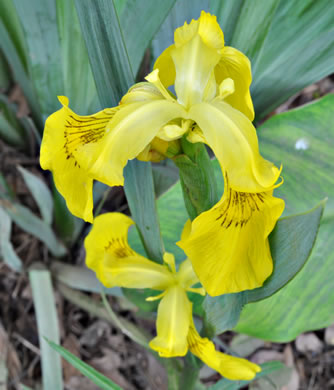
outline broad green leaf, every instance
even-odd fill
[[[122,291],[119,287],[110,288],[106,288],[101,284],[92,271],[85,267],[74,266],[57,261],[53,260],[51,266],[51,271],[56,280],[74,289],[90,292],[101,293],[103,290],[106,294],[120,297],[123,296]]]
[[[6,56],[6,60],[10,65],[15,79],[22,89],[24,94],[28,101],[34,119],[40,128],[42,126],[42,120],[39,106],[36,94],[34,90],[33,85],[23,64],[16,47],[12,40],[10,35],[2,19],[0,19],[0,48]]]
[[[178,170],[171,160],[168,159],[158,164],[152,164],[152,171],[153,175],[155,192],[156,198],[158,198],[164,193],[173,185],[176,183],[179,178]]]
[[[255,379],[251,381],[232,381],[224,378],[219,381],[215,384],[209,387],[209,390],[238,390],[243,388],[247,385],[251,383],[256,383],[258,379],[263,378],[275,372],[279,372],[285,368],[284,364],[278,361],[273,361],[271,362],[265,363],[261,365],[261,371],[257,374]]]
[[[324,208],[326,202],[322,202],[319,206],[305,213],[293,216],[286,217],[279,220],[275,228],[269,237],[271,252],[274,261],[275,267],[271,276],[267,279],[262,287],[244,293],[247,298],[247,302],[252,302],[261,300],[272,295],[287,283],[302,269],[310,254],[315,243]]]
[[[29,143],[27,137],[27,132],[29,128],[26,123],[25,118],[19,118],[17,114],[17,106],[13,103],[11,103],[6,95],[0,94],[0,137],[8,143],[21,149],[27,150]]]
[[[154,0],[145,0],[145,3],[141,0],[126,0],[121,6],[116,9],[118,13],[126,47],[128,52],[131,65],[134,74],[137,74],[139,66],[143,58],[144,53],[150,42],[169,12],[176,0],[166,0],[158,3]]]
[[[71,107],[74,111],[84,115],[94,113],[100,109],[97,93],[89,61],[87,50],[83,39],[77,14],[73,0],[52,0],[56,2],[58,27],[60,43],[60,48],[62,56],[62,69],[65,95],[69,98]]]
[[[163,243],[161,237],[160,230],[155,201],[155,196],[151,164],[136,160],[132,160],[130,165],[129,163],[124,171],[125,183],[124,187],[131,213],[137,227],[146,252],[149,258],[150,259],[158,262],[162,261],[163,253]]]
[[[122,33],[113,1],[103,0],[97,1],[87,0],[83,2],[76,0],[76,6],[82,31],[86,44],[99,97],[102,106],[109,107],[117,105],[123,95],[134,81],[133,75]],[[125,179],[125,190],[128,200],[129,207],[135,221],[145,248],[148,249],[148,253],[152,260],[160,260],[163,252],[158,221],[154,200],[154,190],[151,165],[134,160],[129,161],[124,171]]]
[[[18,272],[22,272],[22,262],[15,252],[10,240],[12,223],[11,219],[5,211],[0,206],[0,258],[10,267],[14,270]]]
[[[58,353],[74,367],[86,377],[88,378],[101,389],[106,390],[122,390],[121,388],[109,379],[101,374],[93,368],[84,362],[64,348],[54,342],[50,340],[46,340],[50,347],[54,349]]]
[[[31,74],[37,94],[42,113],[44,117],[48,116],[59,108],[56,96],[64,94],[61,53],[59,42],[56,7],[55,1],[31,0],[28,2],[23,2],[19,0],[13,0],[22,25],[28,48],[29,59],[31,66]]]
[[[41,352],[42,378],[43,389],[58,390],[63,389],[61,360],[58,354],[50,347],[45,339],[46,338],[56,343],[60,343],[60,337],[56,307],[53,291],[50,273],[47,270],[34,268],[36,269],[30,269],[29,274],[37,323],[39,340]]]
[[[11,74],[6,60],[5,59],[5,58],[1,51],[0,52],[0,91],[2,91],[7,90],[10,85],[11,81]]]
[[[66,255],[66,249],[61,242],[59,242],[55,235],[50,226],[43,221],[37,217],[26,207],[14,202],[6,201],[1,201],[0,204],[13,221],[25,231],[30,234],[31,234],[43,242],[48,248],[54,256],[59,257]]]
[[[51,225],[53,216],[53,201],[51,193],[48,187],[44,182],[44,181],[24,168],[19,166],[18,169],[22,175],[25,182],[31,193],[39,208],[42,218],[46,224]]]
[[[95,0],[87,0],[83,1],[77,0],[75,2],[83,37],[84,37],[99,98],[102,106],[107,107],[116,106],[128,89],[134,82],[134,78],[123,37],[114,5],[113,1],[105,0],[93,1]]]
[[[0,102],[0,138],[7,143],[13,146],[19,147],[23,146],[25,141],[24,137],[22,133],[22,129],[17,120],[15,124],[11,121],[9,119],[6,115],[2,102]]]
[[[238,325],[236,329],[240,332],[256,337],[278,342],[290,341],[302,332],[326,327],[334,322],[334,314],[333,310],[334,298],[333,282],[334,274],[334,249],[332,237],[334,232],[334,202],[333,153],[334,143],[333,130],[330,125],[334,119],[333,109],[334,95],[329,95],[313,103],[289,112],[277,115],[263,124],[259,129],[260,141],[260,146],[264,155],[268,158],[273,159],[278,163],[283,162],[283,174],[285,182],[277,191],[277,195],[284,198],[286,202],[286,213],[303,210],[319,199],[328,197],[327,203],[317,239],[310,258],[303,269],[282,289],[272,296],[262,301],[246,305],[243,311]]]
[[[29,70],[29,62],[27,58],[27,47],[25,38],[23,30],[13,0],[2,0],[0,3],[0,18],[2,21],[16,49],[17,54],[24,68],[28,72]],[[3,54],[7,56],[7,52]]]
[[[227,330],[232,329],[237,323],[240,317],[241,310],[246,302],[246,296],[242,293],[235,294],[225,294],[218,297],[212,297],[207,295],[203,303],[203,307],[206,315],[206,320],[209,326],[210,330],[213,334],[218,334],[222,333]]]
[[[210,10],[216,13],[223,30],[227,27],[227,39],[226,44],[235,47],[248,55],[252,63],[253,82],[251,87],[251,91],[254,102],[256,115],[260,118],[271,111],[290,97],[308,85],[332,73],[334,69],[332,58],[334,54],[334,42],[332,38],[334,31],[334,3],[326,0],[299,0],[295,1],[275,0],[253,0],[251,6],[249,1],[239,1],[227,0],[223,2],[212,0],[210,4]]]

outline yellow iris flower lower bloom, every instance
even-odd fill
[[[43,169],[49,169],[53,171],[57,188],[63,194],[71,213],[92,223],[92,180],[98,180],[111,186],[124,184],[123,169],[128,161],[137,157],[144,159],[150,158],[149,150],[152,143],[167,143],[185,136],[192,142],[203,142],[209,145],[214,152],[222,167],[223,171],[228,173],[230,185],[235,191],[250,192],[261,192],[266,191],[273,186],[279,176],[279,170],[271,163],[263,159],[259,153],[256,131],[251,122],[255,116],[249,90],[251,79],[250,63],[246,56],[234,48],[225,46],[223,33],[215,17],[203,11],[198,19],[175,30],[175,43],[166,49],[157,60],[153,72],[146,77],[147,82],[134,85],[122,99],[120,105],[114,108],[104,110],[92,116],[77,116],[68,106],[68,99],[63,96],[59,99],[63,107],[47,119],[42,143],[40,163]],[[170,85],[174,85],[176,97],[167,89]]]
[[[268,237],[284,209],[284,201],[272,195],[273,190],[257,193],[236,191],[229,186],[229,180],[225,176],[225,185],[223,197],[213,208],[200,214],[188,227],[188,234],[177,243],[184,251],[191,260],[195,271],[208,294],[212,296],[243,291],[260,287],[273,271],[273,263],[269,246]]]
[[[132,250],[128,243],[127,237],[128,229],[133,223],[132,219],[120,213],[109,213],[98,216],[94,221],[93,228],[85,240],[86,256],[86,263],[88,267],[95,271],[100,281],[107,287],[120,286],[130,288],[149,288],[163,292],[147,300],[162,299],[158,306],[157,321],[157,336],[150,341],[149,346],[163,357],[184,356],[189,350],[205,363],[227,378],[234,380],[249,380],[254,378],[260,367],[244,359],[233,357],[217,351],[210,340],[200,337],[195,327],[192,316],[192,305],[187,295],[187,291],[205,295],[205,289],[192,287],[199,282],[188,259],[181,263],[177,272],[175,265],[174,256],[168,253],[164,255],[164,266],[151,261]],[[183,236],[187,234],[188,224]]]

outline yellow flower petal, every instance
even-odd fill
[[[174,34],[175,44],[164,57],[170,55],[174,63],[176,76],[175,77],[175,89],[178,100],[181,104],[188,108],[192,105],[200,102],[204,99],[209,100],[215,96],[216,90],[216,82],[214,76],[214,69],[221,57],[221,52],[224,46],[224,37],[215,16],[206,13],[202,11],[201,16],[198,21],[192,20],[190,24],[185,23],[182,27],[176,29]],[[162,59],[160,63],[167,63],[166,59]],[[156,66],[159,67],[159,61]]]
[[[192,322],[189,329],[188,342],[190,351],[210,367],[212,368],[228,379],[233,380],[250,380],[254,378],[256,374],[261,371],[261,368],[257,365],[245,359],[234,357],[215,350],[214,344],[208,338],[201,338]]]
[[[199,282],[199,280],[197,276],[194,271],[191,261],[187,258],[186,260],[182,262],[179,268],[177,275],[177,279],[182,287],[186,290],[187,290],[192,286]]]
[[[194,269],[206,291],[212,296],[252,289],[262,286],[263,282],[269,277],[272,272],[273,267],[268,240],[268,236],[274,227],[284,208],[284,201],[272,196],[272,191],[261,193],[250,193],[238,192],[226,186],[222,199],[211,209],[203,213],[193,221],[191,233],[186,240],[181,240],[178,244],[185,252],[192,262]]]
[[[227,172],[230,184],[235,190],[249,192],[260,192],[273,187],[279,176],[280,172],[278,168],[268,161],[262,158],[259,152],[256,130],[247,117],[226,103],[219,101],[209,103],[200,103],[190,108],[188,117],[196,122],[202,131],[207,143],[214,152],[222,167],[222,170]]]
[[[107,135],[104,140],[100,155],[93,164],[91,170],[95,176],[101,181],[109,185],[123,185],[124,179],[123,174],[123,170],[128,161],[134,158],[141,153],[150,142],[154,139],[160,128],[173,119],[181,117],[186,113],[180,105],[175,102],[163,100],[142,101],[141,102],[124,105],[116,114],[107,127]]]
[[[40,155],[40,163],[42,168],[52,170],[56,186],[58,190],[64,197],[71,213],[91,223],[93,218],[92,213],[93,204],[92,195],[92,185],[94,177],[90,173],[89,168],[84,157],[88,147],[93,158],[98,154],[100,141],[104,137],[107,125],[114,115],[115,109],[109,109],[103,110],[92,116],[80,116],[76,114],[68,108],[68,99],[61,95],[58,100],[63,104],[62,108],[47,118],[44,131]]]
[[[189,219],[188,219],[185,224],[182,231],[181,236],[181,240],[183,240],[187,239],[187,238],[190,234],[192,226],[191,220]]]
[[[99,280],[107,287],[119,286],[130,288],[149,288],[162,290],[174,283],[174,279],[166,267],[155,263],[140,255],[131,249],[128,243],[127,236],[129,227],[134,223],[130,218],[120,213],[108,213],[99,216],[95,219],[92,229],[85,240],[86,258],[86,265],[96,273]]]
[[[236,109],[240,111],[248,117],[252,121],[254,118],[254,109],[249,90],[250,85],[252,81],[251,66],[249,59],[242,53],[236,49],[231,47],[224,47],[221,59],[215,68],[215,74],[217,83],[220,84],[224,79],[229,78],[233,79],[235,86],[235,92],[226,98],[226,102]]]
[[[188,351],[187,336],[192,314],[192,307],[184,289],[177,285],[176,285],[169,288],[159,304],[157,316],[157,335],[149,344],[152,349],[158,352],[160,356],[165,357],[184,356]]]
[[[164,97],[161,93],[153,84],[146,82],[140,82],[131,87],[127,93],[123,96],[120,103],[121,105],[146,101],[150,101],[162,99]]]
[[[154,65],[154,70],[159,68],[159,76],[162,83],[165,87],[166,88],[174,84],[176,75],[175,70],[175,66],[171,56],[171,53],[176,45],[173,44],[163,51],[162,53],[157,59]]]

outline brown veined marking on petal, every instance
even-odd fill
[[[205,344],[205,339],[203,339],[200,337],[195,337],[195,336],[197,332],[191,325],[190,327],[187,339],[189,348],[196,354],[201,356],[202,355],[202,351]]]
[[[67,159],[74,159],[74,165],[80,167],[80,166],[75,158],[75,153],[79,145],[83,145],[96,142],[104,136],[105,132],[106,125],[112,118],[117,110],[103,110],[104,116],[99,118],[94,116],[87,117],[79,116],[73,113],[69,114],[66,120],[64,135],[65,140],[64,147]]]
[[[260,193],[250,193],[234,191],[230,189],[228,191],[228,198],[220,208],[220,215],[215,219],[218,220],[224,217],[223,221],[221,222],[221,226],[227,229],[231,226],[243,228],[248,222],[251,218],[254,212],[260,212],[260,203],[264,204],[264,194]]]
[[[133,251],[123,237],[119,237],[115,238],[112,238],[105,247],[106,251],[115,255],[120,258],[124,258],[130,256],[136,255],[135,251]]]

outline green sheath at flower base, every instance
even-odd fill
[[[183,154],[174,157],[173,161],[178,166],[185,205],[192,221],[194,219],[203,212],[208,210],[219,201],[214,171],[210,158],[204,144],[202,143],[198,143],[192,144],[184,138],[182,140]]]

